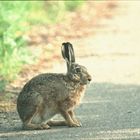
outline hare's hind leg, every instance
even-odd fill
[[[44,123],[42,117],[42,113],[44,112],[44,108],[42,96],[39,95],[39,93],[34,93],[32,97],[30,98],[28,106],[30,106],[26,109],[28,110],[28,114],[27,116],[29,116],[25,118],[27,119],[23,121],[23,129],[47,129],[51,128],[47,125],[49,124]],[[29,103],[32,101],[32,104]],[[32,110],[31,113],[29,110]]]
[[[33,123],[32,122],[33,119],[37,114],[38,113],[37,108],[36,110],[33,114],[33,115],[30,116],[23,124],[23,129],[41,129],[41,126],[39,124]]]
[[[66,121],[57,121],[51,120],[46,123],[50,126],[66,126],[67,125]]]
[[[28,117],[28,121],[27,119],[23,124],[23,129],[48,129],[51,127],[49,125],[42,122],[42,119],[40,113],[39,107],[37,107],[36,110],[33,115],[29,118]]]

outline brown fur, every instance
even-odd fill
[[[17,110],[21,119],[23,123],[23,128],[26,129],[46,129],[51,128],[48,126],[57,125],[64,125],[64,124],[72,127],[76,127],[81,126],[80,122],[76,119],[74,112],[75,107],[80,104],[81,100],[84,95],[86,85],[91,78],[91,77],[88,73],[85,67],[82,66],[77,64],[73,64],[70,68],[71,68],[67,74],[59,74],[53,73],[41,74],[33,78],[28,82],[25,85],[19,95],[17,101]],[[50,120],[55,114],[60,114],[64,117],[65,121],[60,121],[56,122],[50,121]],[[76,67],[81,67],[81,72],[75,72]]]

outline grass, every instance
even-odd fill
[[[27,12],[26,8],[27,3],[23,3],[21,6],[21,2],[18,1],[14,2],[6,1],[2,1],[4,2],[0,2],[0,76],[4,79],[8,81],[9,81],[15,78],[17,73],[21,70],[22,64],[24,64],[25,60],[24,58],[27,57],[27,51],[24,46],[26,45],[24,35],[25,31],[27,30],[26,21]]]

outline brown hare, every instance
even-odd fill
[[[17,110],[20,117],[23,123],[23,129],[47,129],[54,125],[66,125],[72,127],[77,127],[81,126],[81,124],[75,117],[74,111],[75,107],[79,104],[84,94],[86,86],[91,80],[91,76],[87,71],[85,67],[75,63],[75,57],[73,47],[71,43],[67,42],[62,44],[62,48],[61,49],[63,58],[66,60],[67,66],[67,72],[66,74],[54,73],[49,73],[41,74],[33,78],[25,84],[25,85],[19,95],[17,101]],[[50,120],[55,114],[60,114],[64,117],[65,121],[52,121]]]

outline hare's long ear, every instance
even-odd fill
[[[71,58],[71,63],[75,63],[75,56],[73,46],[72,44],[68,42],[69,44],[69,51]]]
[[[63,43],[62,46],[61,50],[63,58],[66,60],[67,64],[67,69],[69,73],[71,65],[71,64],[75,62],[75,57],[73,47],[71,43],[67,42],[68,43]]]

